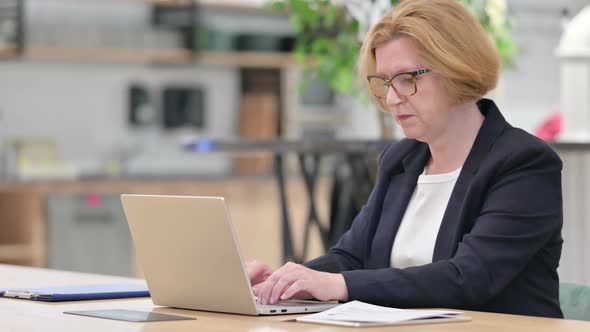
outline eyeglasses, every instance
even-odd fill
[[[413,96],[417,91],[416,81],[418,76],[425,74],[431,71],[430,69],[422,69],[414,71],[400,73],[394,76],[389,80],[378,75],[371,75],[367,76],[370,91],[378,98],[385,98],[387,95],[390,87],[394,89],[399,96]]]

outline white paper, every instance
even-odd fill
[[[316,322],[321,323],[339,322],[360,323],[389,323],[393,324],[407,321],[424,319],[435,317],[450,317],[462,314],[462,312],[454,311],[428,310],[415,310],[401,309],[379,306],[357,301],[352,301],[322,312],[298,318],[298,321]]]

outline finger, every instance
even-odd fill
[[[277,274],[281,279],[276,283],[271,292],[270,303],[276,303],[280,299],[283,292],[294,282],[301,279],[309,279],[311,270],[299,264],[289,263],[284,266],[284,268]]]
[[[271,295],[271,302],[276,302],[279,298],[283,291],[295,281],[298,279],[305,279],[306,277],[307,268],[306,268],[299,264],[291,263],[291,262],[286,264],[276,273],[276,277],[280,280],[273,288]]]
[[[298,264],[296,264],[289,262],[284,265],[276,271],[271,274],[265,281],[260,291],[259,299],[260,303],[265,304],[269,304],[271,295],[273,289],[278,282],[286,275],[292,274],[292,270],[297,268]]]
[[[313,295],[307,287],[310,283],[306,280],[301,280],[301,279],[294,282],[283,292],[281,296],[280,295],[281,300],[284,300],[292,298],[297,294],[303,292],[309,293],[312,297]]]
[[[267,280],[260,284],[259,301],[262,304],[269,304],[272,291],[275,286],[280,280],[280,278],[273,274]]]
[[[297,277],[292,274],[285,274],[273,287],[270,295],[269,302],[272,304],[276,303],[279,299],[279,298],[284,291],[286,289],[294,282],[297,280]]]
[[[272,288],[274,284],[270,278],[265,281],[257,285],[258,287],[258,295],[257,293],[258,299],[258,303],[263,304],[267,304],[268,302],[268,294]]]
[[[276,271],[268,277],[264,282],[260,290],[259,300],[260,300],[262,304],[270,304],[271,300],[272,291],[276,285],[282,279],[283,271]]]

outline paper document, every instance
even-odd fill
[[[322,312],[302,317],[297,318],[297,321],[306,322],[353,326],[393,325],[396,324],[406,324],[449,321],[461,321],[470,320],[470,317],[462,316],[462,312],[456,311],[428,310],[413,310],[392,308],[369,304],[358,301],[353,301]]]

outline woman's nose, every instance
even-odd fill
[[[403,100],[403,96],[400,96],[397,92],[393,87],[389,86],[388,91],[386,97],[386,103],[388,106],[392,106],[400,104]]]

